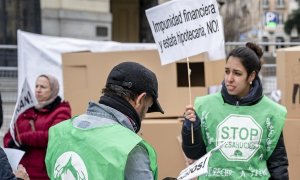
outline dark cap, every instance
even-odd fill
[[[156,75],[150,70],[140,64],[133,62],[124,62],[115,66],[111,71],[107,79],[106,85],[110,84],[122,86],[124,88],[134,91],[138,93],[146,92],[148,94],[152,96],[153,100],[153,105],[149,108],[147,113],[154,112],[159,112],[164,113],[157,99],[158,97],[158,85]]]

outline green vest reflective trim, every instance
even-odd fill
[[[214,179],[218,178],[233,179],[268,179],[270,175],[269,174],[266,163],[276,146],[284,125],[286,114],[286,108],[274,102],[267,97],[263,97],[257,104],[249,106],[235,106],[224,103],[223,99],[220,93],[210,95],[196,98],[195,101],[195,109],[197,114],[201,120],[201,128],[204,142],[205,142],[207,151],[209,151],[219,144],[225,141],[227,142],[220,150],[213,153],[209,162],[209,172],[207,176],[199,177],[199,179]]]
[[[50,128],[49,133],[49,138],[47,152],[45,160],[48,174],[51,179],[70,179],[70,177],[75,177],[75,179],[110,179],[123,180],[125,176],[124,172],[128,156],[132,149],[138,144],[142,144],[149,153],[150,165],[154,176],[157,176],[157,170],[156,155],[154,149],[135,133],[125,127],[118,124],[111,124],[91,129],[85,130],[74,128],[72,124],[74,117],[70,120],[64,121]],[[76,160],[76,164],[72,162]]]

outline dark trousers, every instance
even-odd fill
[[[298,93],[299,95],[299,105],[300,103],[300,84],[294,84],[293,88],[292,99],[292,103],[295,104],[296,104],[296,97]],[[298,92],[299,89],[299,94]]]

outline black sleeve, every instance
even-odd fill
[[[267,162],[267,166],[271,176],[269,180],[287,180],[289,179],[288,168],[288,159],[284,142],[283,134],[281,133],[280,137],[274,150]]]
[[[1,92],[0,95],[0,129],[2,127],[3,121],[3,114],[2,103]]]
[[[0,168],[1,166],[0,171],[0,179],[3,179],[12,180],[16,179],[14,173],[13,175],[12,169],[9,163],[6,155],[2,148],[0,148]]]
[[[206,147],[202,138],[202,134],[201,130],[200,125],[195,127],[195,126],[193,127],[194,135],[194,143],[192,143],[192,141],[191,130],[188,130],[183,124],[181,133],[182,137],[182,147],[183,151],[187,157],[194,160],[198,159],[204,155],[206,154]],[[185,121],[188,121],[186,118]]]

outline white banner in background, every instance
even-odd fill
[[[12,137],[15,142],[15,144],[19,145],[15,138],[15,133],[14,128],[15,130],[15,124],[17,119],[21,113],[34,106],[37,104],[37,101],[34,94],[32,92],[30,88],[26,78],[25,78],[21,92],[18,97],[14,111],[13,116],[12,114],[12,119],[10,123],[10,133]]]
[[[121,43],[110,41],[96,41],[86,40],[71,38],[48,36],[37,34],[30,33],[18,30],[18,92],[19,95],[25,78],[26,76],[30,87],[34,90],[36,78],[41,74],[48,74],[55,75],[59,82],[60,88],[59,94],[63,99],[63,91],[62,62],[61,54],[64,53],[80,51],[102,52],[117,51],[140,50],[150,50],[156,49],[155,44],[129,43]]]
[[[218,58],[220,59],[225,57],[224,38],[223,26],[222,19],[219,14],[218,5],[216,0],[173,0],[147,10],[146,13],[160,56],[162,65],[170,63],[205,52],[209,52],[209,58]]]

